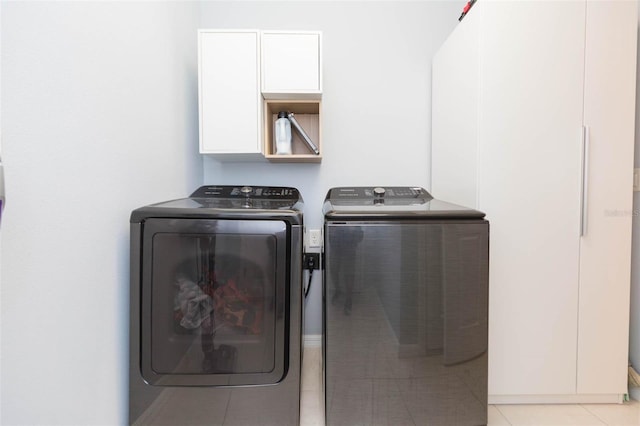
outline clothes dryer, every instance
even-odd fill
[[[199,187],[190,197],[139,208],[131,213],[130,373],[129,378],[129,423],[159,425],[299,425],[302,312],[302,253],[303,201],[297,189],[280,187],[216,186]]]

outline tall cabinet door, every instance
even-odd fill
[[[638,2],[615,0],[562,2],[521,1],[515,2],[480,2],[474,6],[434,59],[433,152],[433,195],[484,210],[491,224],[489,342],[489,402],[616,402],[626,392],[632,204],[632,187]],[[453,92],[452,102],[477,101],[477,108],[461,105],[461,111],[470,113],[469,117],[457,117],[446,96],[446,91]],[[455,92],[456,83],[466,88],[472,81],[471,94]],[[460,79],[460,68],[469,77]],[[456,61],[456,55],[472,55]]]
[[[490,2],[484,3],[481,39],[481,65],[479,178],[480,186],[478,208],[486,213],[491,225],[490,263],[489,390],[490,395],[574,394],[576,384],[577,305],[578,295],[580,172],[580,133],[583,105],[584,29],[585,4],[578,2]]]
[[[580,283],[577,393],[610,393],[623,394],[627,392],[628,334],[632,204],[632,183],[634,144],[637,19],[637,2],[625,1],[588,1],[587,6],[586,58],[584,94],[585,98],[584,118],[587,154],[587,172],[584,226],[580,249]]]

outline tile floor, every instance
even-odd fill
[[[495,426],[510,425],[515,426],[585,426],[598,425],[621,426],[640,426],[640,402],[632,401],[622,404],[591,404],[569,405],[490,405],[488,411],[488,426]],[[324,424],[321,400],[321,349],[317,347],[305,347],[302,378],[301,413],[301,426],[320,426]]]

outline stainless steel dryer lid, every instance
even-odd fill
[[[323,213],[326,218],[340,220],[393,219],[482,219],[486,214],[476,210],[435,199],[423,188],[418,187],[338,187],[330,189],[327,194],[323,207]]]

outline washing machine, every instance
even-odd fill
[[[325,247],[325,260],[323,298],[323,363],[326,424],[331,426],[378,425],[405,425],[474,426],[487,424],[488,259],[489,224],[481,212],[435,199],[421,187],[340,187],[330,189],[323,204]]]
[[[130,373],[129,378],[129,423],[156,425],[298,425],[300,408],[302,305],[302,269],[303,201],[297,189],[284,187],[214,186],[199,187],[190,197],[151,205],[134,210],[131,215]]]

